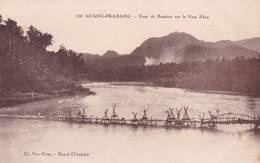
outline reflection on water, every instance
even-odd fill
[[[257,109],[257,105],[259,104],[259,97],[258,99],[256,98],[252,98],[248,97],[247,99],[246,97],[248,109],[249,108],[253,109],[251,110]]]
[[[232,162],[241,163],[253,163],[259,162],[260,149],[260,145],[259,141],[260,135],[256,133],[247,132],[248,126],[219,126],[220,131],[193,129],[174,129],[146,127],[135,127],[116,125],[79,124],[75,123],[32,120],[14,119],[0,119],[0,162],[38,163],[61,162],[106,162],[119,163],[146,162],[207,163],[228,163]],[[197,92],[193,92],[179,89],[169,88],[157,88],[146,86],[117,84],[110,85],[105,83],[97,84],[93,83],[90,85],[86,85],[96,92],[97,96],[81,97],[76,98],[68,105],[75,106],[84,106],[88,115],[98,116],[99,117],[103,116],[104,110],[109,107],[109,114],[111,114],[111,108],[113,103],[117,103],[117,112],[120,117],[132,118],[132,111],[137,112],[139,119],[142,115],[143,106],[151,105],[147,115],[161,120],[166,118],[165,110],[170,107],[177,108],[184,106],[190,106],[190,116],[197,118],[199,114],[218,108],[223,112],[233,112],[249,114],[259,114],[260,106],[260,102],[259,98],[248,97],[239,95],[220,94]],[[33,109],[37,109],[37,111],[46,110],[50,112],[54,110],[60,110],[56,113],[63,114],[61,105],[65,105],[68,98],[58,99],[21,105],[11,108],[5,108],[0,111],[18,111],[29,112]],[[25,157],[23,152],[35,152],[62,152],[89,152],[89,157],[76,157],[78,158],[53,156],[51,157]],[[255,106],[253,110],[249,105]]]

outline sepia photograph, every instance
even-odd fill
[[[254,0],[87,0],[0,0],[0,163],[202,163],[260,163],[260,0]]]

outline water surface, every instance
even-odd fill
[[[79,162],[114,162],[112,163],[133,162],[166,162],[187,163],[191,162],[200,163],[228,163],[232,162],[241,163],[253,163],[260,162],[260,134],[248,132],[249,126],[232,125],[226,126],[219,126],[219,131],[212,131],[196,129],[172,129],[144,127],[136,127],[113,125],[106,126],[93,124],[82,124],[62,122],[19,119],[10,119],[2,118],[0,121],[0,160],[4,163],[9,162],[20,163]],[[260,99],[241,95],[195,92],[187,90],[147,86],[135,84],[113,83],[94,83],[83,85],[98,93],[94,96],[78,96],[54,99],[0,109],[0,113],[18,114],[67,114],[68,108],[72,108],[73,114],[77,114],[78,110],[85,108],[88,116],[94,116],[102,117],[106,108],[110,108],[108,112],[111,115],[111,107],[115,102],[117,105],[117,112],[120,117],[132,118],[132,112],[137,112],[139,119],[142,115],[144,106],[151,105],[147,115],[156,119],[165,119],[166,115],[165,111],[169,108],[180,108],[183,106],[189,106],[189,116],[196,118],[209,110],[214,111],[215,107],[221,111],[220,113],[228,112],[243,113],[251,115],[256,114],[260,114]],[[89,153],[88,157],[84,156],[78,157],[61,156],[53,155],[59,152],[79,152]],[[24,156],[24,152],[45,152],[50,153],[54,156]]]

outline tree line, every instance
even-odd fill
[[[30,26],[25,32],[17,23],[17,22],[11,19],[3,20],[0,14],[0,95],[12,92],[37,92],[50,93],[54,91],[59,91],[65,88],[72,87],[73,85],[71,81],[76,78],[76,74],[84,64],[84,60],[81,58],[82,54],[78,54],[71,50],[67,50],[62,44],[59,50],[56,52],[45,50],[49,46],[53,44],[53,37],[51,34],[42,32],[33,26]]]
[[[106,81],[129,82],[149,82],[154,83],[160,86],[171,87],[205,90],[227,91],[238,92],[251,95],[260,96],[260,56],[257,58],[251,58],[245,59],[245,57],[238,57],[232,60],[222,59],[212,60],[208,59],[207,61],[203,62],[193,62],[171,63],[161,64],[157,65],[137,66],[126,67],[118,69],[99,70],[97,69],[90,71],[86,71],[85,75],[88,79],[96,81]]]

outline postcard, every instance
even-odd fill
[[[260,0],[254,0],[96,0],[0,0],[0,163],[154,163],[260,163]]]

